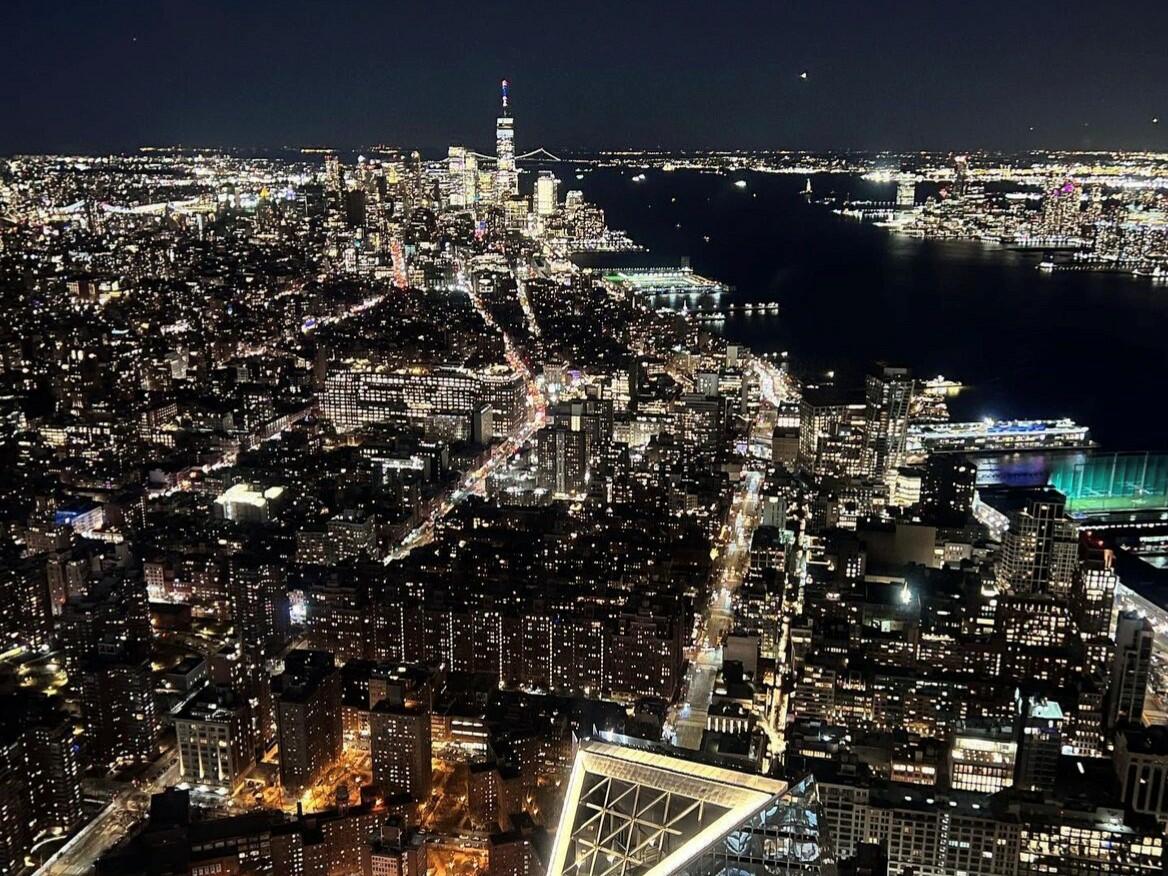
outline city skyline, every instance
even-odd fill
[[[566,119],[606,138],[654,87],[642,74],[597,117],[548,98],[586,82],[588,44],[564,51],[561,74],[532,79],[531,104],[508,62],[444,102],[444,81],[396,83],[425,105],[414,133],[450,123],[464,134],[428,150],[421,141],[263,150],[150,147],[103,154],[0,155],[0,754],[0,876],[910,876],[1040,876],[1056,872],[1162,876],[1168,868],[1168,366],[1168,152],[1149,150],[617,150],[556,156],[546,148]],[[386,41],[375,16],[346,18],[343,5],[233,8],[180,3],[132,8],[137,40],[204,29],[202,86],[236,76],[238,110],[268,73],[299,90],[301,104]],[[461,73],[497,59],[483,16],[514,40],[564,19],[497,6],[443,19],[445,46],[467,27],[487,40],[451,66]],[[706,76],[719,86],[753,61],[749,44],[724,69],[682,77],[664,90],[691,111],[668,119],[672,131],[724,130],[725,114],[701,115]],[[874,22],[842,1],[825,10],[771,10],[770,23],[849,13],[848,40],[869,43],[890,23],[903,39],[949,25],[920,11]],[[664,71],[678,59],[660,43],[717,45],[722,17],[698,34],[684,4],[642,47]],[[189,90],[160,108],[147,94],[165,78],[114,95],[142,111],[144,126],[188,109]],[[399,67],[430,38],[425,9],[404,17]],[[262,65],[300,41],[319,52],[293,74]],[[980,111],[951,72],[912,96],[941,85],[966,115]],[[98,45],[104,27],[123,36],[124,9],[86,33]],[[261,111],[230,131],[281,130]],[[893,58],[904,76],[940,47]],[[795,89],[815,88],[822,66],[795,72]],[[996,84],[1039,57],[1000,62]],[[354,92],[365,120],[389,106]],[[59,22],[63,11],[22,7],[20,15]],[[249,80],[230,49],[247,35]],[[953,137],[978,119],[936,119]],[[324,9],[334,31],[299,20]],[[764,109],[744,81],[734,100]]]
[[[122,3],[11,4],[4,10],[8,32],[23,34],[0,64],[7,85],[0,107],[9,122],[0,152],[126,151],[143,145],[268,148],[320,144],[347,147],[386,142],[440,150],[452,141],[489,145],[467,120],[482,116],[491,82],[507,76],[530,119],[531,141],[559,148],[1025,149],[1040,148],[1168,149],[1163,88],[1168,69],[1153,35],[1168,25],[1168,11],[1152,0],[1129,0],[1109,13],[1131,27],[1098,29],[1090,2],[1027,4],[1024,8],[983,0],[954,7],[917,1],[893,13],[849,0],[812,7],[731,3],[713,14],[703,4],[671,4],[665,16],[655,4],[533,10],[520,3],[486,6],[436,5],[405,10],[365,3],[332,4],[327,14],[311,3]],[[429,59],[449,46],[452,55],[436,69]]]

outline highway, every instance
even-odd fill
[[[179,777],[179,763],[176,748],[171,748],[164,752],[150,768],[140,783],[126,785],[115,793],[106,807],[39,868],[33,876],[82,876],[92,872],[95,861],[124,838],[138,822],[148,808],[150,796],[176,784]]]

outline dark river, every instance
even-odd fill
[[[605,209],[610,227],[622,229],[651,250],[649,260],[672,264],[687,256],[696,271],[736,287],[732,301],[778,301],[782,311],[776,316],[732,316],[725,321],[724,333],[758,351],[788,351],[795,371],[804,375],[834,368],[838,377],[859,379],[867,365],[878,360],[910,367],[923,378],[942,373],[970,386],[950,404],[955,419],[1069,416],[1090,427],[1096,440],[1110,450],[1168,449],[1168,287],[1124,275],[1037,271],[1038,256],[978,244],[911,240],[841,216],[802,197],[803,176],[646,171],[644,181],[633,181],[636,170],[597,169],[576,180],[577,168],[560,168],[561,190],[576,188]],[[812,182],[816,196],[836,193],[891,200],[894,190],[847,176],[816,176]],[[736,178],[748,181],[745,189],[734,186]]]

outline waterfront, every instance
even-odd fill
[[[650,257],[675,261],[689,256],[694,270],[735,287],[735,301],[779,301],[779,316],[729,315],[723,331],[760,351],[789,351],[798,371],[808,373],[837,368],[844,380],[880,358],[909,366],[922,377],[943,373],[972,385],[950,404],[955,418],[1069,416],[1090,426],[1096,439],[1109,449],[1168,448],[1168,411],[1155,403],[1167,389],[1168,288],[1118,274],[1036,271],[1040,256],[972,243],[913,240],[834,214],[828,207],[802,198],[803,176],[645,171],[641,183],[631,180],[640,170],[603,168],[576,175],[574,168],[559,171],[565,188],[577,188],[605,209],[611,226],[621,228],[650,249]],[[816,197],[832,192],[889,200],[895,187],[867,183],[855,177],[818,175],[813,181]]]

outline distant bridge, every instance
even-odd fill
[[[540,147],[530,152],[515,156],[516,161],[522,160],[549,161],[558,162],[562,160],[543,147]],[[475,152],[470,152],[481,161],[492,162],[497,162],[497,156]]]

